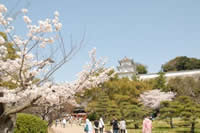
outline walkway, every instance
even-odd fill
[[[72,126],[67,124],[68,125],[64,128],[59,125],[56,127],[54,126],[56,125],[52,126],[52,128],[54,132],[55,133],[85,133],[84,130],[84,126],[81,126],[73,124]]]
[[[68,125],[64,128],[59,125],[57,127],[53,126],[52,128],[54,132],[55,133],[84,133],[84,127],[82,126],[74,125],[70,126],[72,125]]]

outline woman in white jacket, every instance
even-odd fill
[[[124,119],[123,118],[120,122],[120,133],[126,133],[126,123]]]
[[[100,117],[99,124],[100,133],[103,133],[104,125],[104,123],[102,117]]]
[[[93,129],[92,124],[89,120],[90,119],[86,119],[86,123],[84,129],[85,133],[93,133]]]

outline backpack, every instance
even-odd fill
[[[84,129],[85,132],[88,132],[89,130],[88,124],[87,123]]]
[[[113,129],[118,130],[119,129],[118,125],[118,121],[114,121],[113,125]]]

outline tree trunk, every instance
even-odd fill
[[[170,117],[170,127],[173,128],[174,128],[173,121],[172,117],[171,119]]]
[[[0,103],[0,133],[7,133],[11,132],[13,128],[13,124],[12,120],[10,116],[2,114],[4,113],[4,107],[3,103]]]
[[[20,106],[13,106],[1,103],[0,104],[0,133],[12,133],[16,122],[16,115],[17,113],[22,111],[31,106],[32,104],[33,103],[38,100],[41,96],[39,96],[33,99],[28,100],[25,102]]]
[[[16,119],[14,115],[10,116],[8,116],[2,115],[0,118],[0,133],[12,133],[14,128],[15,122]]]
[[[190,133],[191,131],[191,133],[195,133],[195,122],[192,122],[191,129]]]
[[[139,128],[138,124],[134,124],[135,128],[135,129],[139,129]]]

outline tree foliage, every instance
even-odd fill
[[[86,101],[88,102],[87,107],[87,111],[91,112],[95,112],[99,115],[98,116],[102,115],[108,120],[112,119],[113,117],[118,118],[130,119],[133,120],[134,118],[135,127],[138,127],[138,122],[142,122],[138,120],[141,120],[145,113],[143,105],[138,101],[138,98],[143,91],[153,88],[149,88],[150,86],[147,82],[137,81],[132,81],[127,78],[117,79],[119,78],[114,78],[104,83],[100,86],[97,88],[95,88],[85,91],[84,94],[77,94],[77,99],[83,103]]]
[[[136,70],[138,74],[144,74],[148,73],[147,66],[143,65],[144,64],[137,63],[136,66]]]
[[[162,103],[161,101],[160,115],[160,119],[163,119],[168,121],[170,125],[171,128],[174,128],[173,119],[174,118],[178,117],[180,112],[181,112],[181,107],[179,103],[175,101],[163,101]]]
[[[179,77],[171,79],[168,81],[167,87],[168,85],[167,89],[168,91],[172,91],[176,93],[177,96],[186,96],[190,97],[196,101],[198,103],[200,103],[200,79],[195,78],[191,77],[184,77],[182,78]]]
[[[7,52],[8,52],[5,58],[3,59],[5,60],[9,60],[7,59],[13,60],[18,57],[16,53],[16,50],[11,42],[6,42],[4,44],[0,44],[0,46],[5,46],[7,48]],[[7,88],[13,89],[17,87],[18,85],[16,83],[9,81],[3,81],[0,77],[0,86],[5,87],[9,87]],[[7,40],[7,36],[4,32],[0,32],[0,36],[2,37],[7,41],[8,39]],[[16,78],[17,78],[17,76],[13,76]]]
[[[196,103],[191,97],[185,96],[178,96],[174,101],[166,102],[166,101],[161,103],[160,116],[161,119],[169,119],[169,122],[172,129],[174,127],[173,122],[173,118],[179,117],[180,118],[184,121],[186,125],[190,125],[191,129],[191,131],[189,132],[194,133],[195,131],[195,126],[198,122],[198,120],[200,116],[200,104]]]
[[[182,107],[181,106],[181,111],[180,116],[184,121],[191,125],[191,133],[194,133],[195,131],[195,126],[198,122],[198,118],[200,117],[200,105],[193,101],[190,97],[184,96],[180,96],[178,99],[179,102]]]
[[[159,109],[160,107],[160,103],[164,101],[172,101],[175,96],[175,93],[171,92],[162,92],[161,90],[155,89],[153,90],[152,90],[145,92],[144,93],[140,95],[140,101],[147,107],[154,109]]]
[[[155,81],[154,84],[153,88],[155,89],[166,90],[166,80],[165,73],[163,72],[159,72],[159,76],[153,80]]]
[[[200,69],[200,59],[192,58],[190,58],[186,56],[180,56],[178,57],[177,57],[169,61],[162,66],[162,70],[165,72],[172,71],[174,71],[189,70]]]
[[[0,45],[1,46],[2,45],[6,47],[7,49],[7,53],[8,51],[6,58],[4,59],[11,59],[12,60],[18,57],[17,52],[16,54],[17,50],[16,48],[15,48],[13,43],[9,42],[8,43],[8,39],[6,33],[2,32],[0,32],[0,36],[2,36],[5,40],[6,42],[5,43]]]
[[[14,133],[47,133],[47,122],[42,120],[38,117],[33,115],[20,113],[21,114],[17,114],[16,127],[15,125]]]
[[[89,54],[91,61],[86,64],[81,72],[77,75],[77,79],[73,82],[57,83],[53,82],[52,79],[53,74],[67,62],[73,58],[76,53],[80,50],[84,39],[82,39],[78,45],[72,43],[69,45],[65,45],[61,32],[62,24],[59,20],[59,12],[55,11],[52,18],[47,18],[43,20],[39,20],[35,23],[28,15],[28,9],[22,9],[20,14],[22,15],[23,21],[26,25],[24,26],[27,28],[26,32],[21,35],[17,35],[14,29],[17,30],[13,21],[15,19],[6,14],[8,10],[4,4],[0,4],[0,30],[4,32],[0,32],[0,95],[0,107],[1,112],[0,117],[0,132],[7,130],[12,132],[16,114],[23,111],[29,107],[38,105],[43,107],[49,111],[54,111],[65,103],[76,104],[74,100],[74,94],[85,89],[95,87],[107,80],[111,77],[107,74],[111,69],[104,68],[105,63],[105,59],[96,59],[96,49],[91,50]]]

